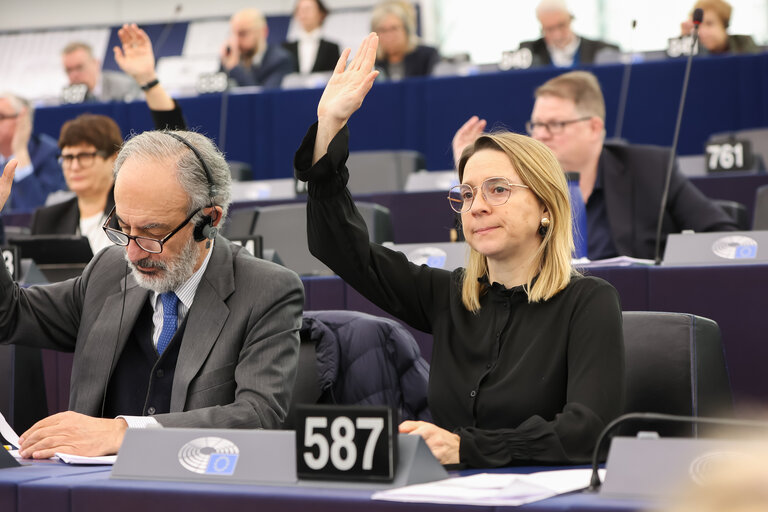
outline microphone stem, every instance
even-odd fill
[[[661,248],[662,226],[668,198],[672,172],[676,157],[676,150],[678,142],[686,96],[687,92],[694,50],[696,48],[698,32],[698,25],[694,25],[693,38],[690,53],[687,59],[683,82],[682,90],[670,154],[661,201],[657,227],[655,253],[655,266],[661,265]]]

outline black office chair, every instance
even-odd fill
[[[750,229],[750,221],[748,217],[746,206],[740,202],[723,199],[714,199],[712,201],[725,211],[735,222],[739,230],[745,231]]]
[[[757,188],[753,218],[752,229],[755,230],[768,230],[768,185],[764,185]]]
[[[295,407],[300,404],[388,405],[397,413],[399,421],[410,419],[433,421],[427,405],[427,392],[429,365],[420,355],[418,344],[408,330],[397,321],[355,311],[306,311],[300,332],[301,342],[297,377],[287,419],[283,428],[295,428]]]
[[[306,203],[290,203],[279,205],[254,208],[255,218],[251,235],[262,235],[264,251],[274,250],[283,264],[301,275],[333,275],[332,271],[309,253],[307,240]],[[374,203],[357,202],[356,205],[368,227],[371,242],[381,243],[393,240],[393,229],[389,209]]]
[[[652,412],[688,416],[729,416],[733,410],[731,391],[718,325],[712,320],[691,314],[658,312],[623,312],[623,327],[625,350],[626,393],[625,412]],[[641,430],[654,430],[663,435],[698,435],[700,428],[695,427],[664,424],[639,424],[635,425]]]

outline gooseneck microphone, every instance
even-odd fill
[[[768,430],[768,422],[761,421],[706,417],[697,417],[665,414],[659,413],[641,413],[628,413],[618,417],[606,426],[599,436],[596,442],[592,457],[592,474],[590,484],[588,491],[595,492],[599,491],[602,484],[598,471],[599,467],[599,454],[604,442],[610,433],[612,432],[620,425],[630,421],[657,421],[673,423],[702,424],[717,425],[727,427],[743,427],[756,428]]]
[[[657,226],[655,250],[655,265],[661,265],[661,249],[662,227],[665,211],[667,205],[672,172],[676,157],[676,152],[687,90],[689,81],[694,49],[696,48],[698,39],[698,30],[703,18],[703,9],[697,7],[693,14],[693,21],[694,27],[691,48],[686,64],[682,88],[681,98],[679,106],[670,154],[661,201]]]

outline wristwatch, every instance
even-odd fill
[[[143,91],[147,91],[159,84],[159,80],[157,78],[141,86],[140,87]]]

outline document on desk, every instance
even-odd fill
[[[556,495],[579,490],[588,487],[591,475],[591,469],[573,469],[567,470],[548,471],[529,474],[512,474],[486,473],[463,477],[452,478],[430,483],[409,486],[374,493],[371,499],[406,502],[421,502],[451,504],[494,506],[516,506],[551,497]],[[605,477],[605,471],[601,470],[601,478]]]
[[[62,453],[56,453],[52,459],[57,459],[67,464],[80,465],[113,465],[117,456],[104,456],[90,457],[80,456]],[[0,412],[0,434],[15,449],[8,452],[17,459],[21,459],[18,449],[19,447],[19,437]]]

